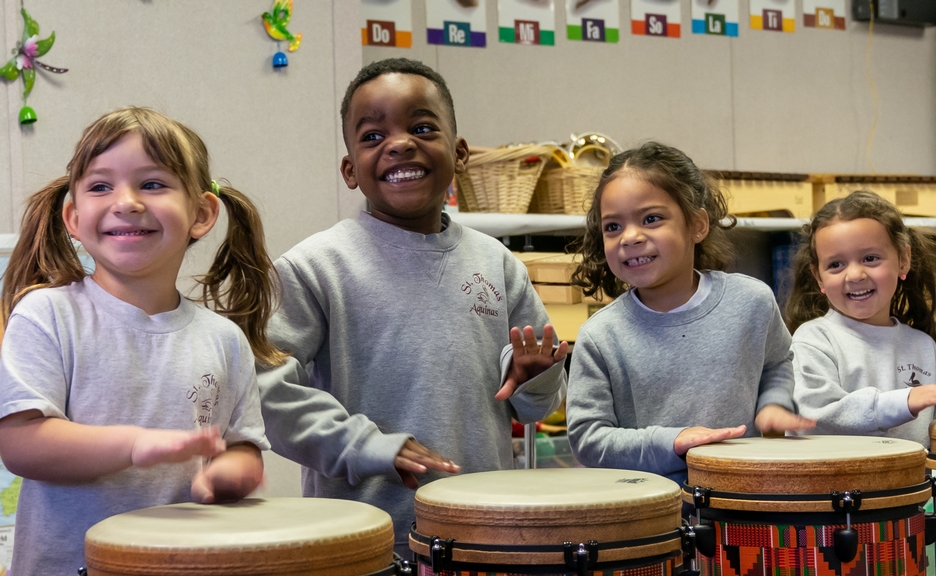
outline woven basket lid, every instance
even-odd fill
[[[680,526],[680,490],[676,483],[655,474],[625,470],[573,468],[566,469],[504,470],[448,477],[428,484],[417,490],[415,498],[416,532],[426,536],[476,543],[508,543],[514,545],[556,544],[565,541],[620,541],[665,534]]]
[[[359,575],[383,570],[392,564],[394,536],[390,515],[378,508],[359,502],[318,498],[246,499],[233,504],[201,505],[192,503],[153,507],[113,516],[91,527],[86,534],[85,554],[90,576],[168,575],[185,574],[214,575],[290,575],[294,574]]]
[[[691,448],[687,454],[688,484],[725,492],[785,494],[814,494],[860,490],[869,492],[914,486],[924,481],[925,474],[924,463],[927,456],[921,445],[915,442],[900,439],[853,436],[807,436],[774,438],[742,438]]]

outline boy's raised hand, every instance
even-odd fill
[[[425,473],[429,469],[450,473],[456,473],[460,472],[460,466],[414,440],[409,438],[400,450],[395,458],[394,465],[404,484],[409,488],[415,490],[420,486],[415,474]]]
[[[131,461],[133,466],[144,468],[163,463],[173,463],[184,462],[196,457],[212,458],[224,452],[226,447],[225,441],[221,438],[219,429],[215,425],[194,430],[143,429],[137,436],[133,443],[131,450]]]
[[[746,430],[746,425],[741,425],[733,428],[712,429],[698,426],[685,429],[677,436],[674,442],[674,450],[678,456],[682,456],[691,448],[702,445],[721,441],[742,436]]]
[[[525,326],[522,331],[516,327],[510,329],[510,338],[513,349],[513,355],[511,365],[504,383],[495,396],[496,400],[507,400],[521,384],[545,371],[555,363],[564,361],[568,351],[568,342],[562,341],[554,351],[553,347],[556,337],[552,325],[546,324],[543,330],[543,339],[541,345],[537,340],[532,326]]]
[[[769,404],[759,411],[754,422],[757,429],[762,432],[785,432],[789,431],[810,429],[816,426],[815,421],[793,413],[780,405]]]

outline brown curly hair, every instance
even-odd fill
[[[201,138],[188,127],[149,108],[127,107],[104,115],[86,129],[67,168],[67,174],[52,181],[28,199],[19,237],[3,277],[2,300],[2,319],[4,327],[14,307],[27,293],[38,288],[63,286],[82,280],[86,274],[64,224],[62,209],[71,189],[84,175],[95,158],[106,151],[128,133],[140,134],[146,152],[155,161],[176,175],[183,183],[192,202],[199,203],[204,192],[212,190],[207,150]],[[197,280],[202,285],[202,295],[198,300],[236,323],[245,333],[257,359],[264,364],[279,364],[287,357],[266,339],[266,325],[275,308],[278,293],[279,281],[267,252],[259,213],[253,203],[243,194],[230,186],[221,185],[219,196],[228,213],[228,231],[208,273]]]
[[[587,213],[584,236],[574,245],[582,259],[572,276],[573,284],[581,286],[586,295],[604,294],[614,298],[629,288],[611,272],[605,256],[600,207],[602,194],[608,183],[624,174],[635,175],[669,194],[679,206],[687,223],[691,222],[705,209],[709,222],[709,232],[706,238],[695,245],[694,268],[704,270],[724,270],[733,258],[734,252],[725,232],[736,225],[736,218],[729,214],[725,197],[714,179],[699,169],[690,158],[678,149],[652,141],[612,157],[609,166],[603,173],[595,190],[591,206]]]
[[[857,190],[845,197],[833,200],[824,205],[801,231],[801,244],[795,256],[793,268],[793,283],[786,307],[787,324],[791,332],[807,321],[823,316],[828,312],[830,306],[827,298],[821,291],[815,276],[819,264],[815,244],[815,235],[817,231],[837,221],[850,221],[863,218],[873,219],[884,227],[892,244],[899,253],[910,247],[910,267],[905,280],[898,279],[897,288],[891,302],[890,314],[905,324],[936,337],[936,324],[933,305],[936,294],[936,244],[932,239],[905,225],[901,213],[893,204],[871,191]]]

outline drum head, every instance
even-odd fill
[[[419,534],[472,543],[554,544],[566,541],[584,542],[589,540],[608,541],[628,540],[663,534],[677,529],[680,524],[680,489],[676,483],[655,474],[624,470],[574,468],[565,469],[504,470],[448,477],[420,487],[415,496],[416,530]]]
[[[869,492],[903,488],[919,484],[924,481],[926,453],[920,444],[906,440],[876,437],[844,436],[809,436],[773,438],[742,438],[691,448],[687,454],[688,484],[725,492],[777,494],[813,494],[859,490]]]
[[[272,499],[250,499],[231,504],[205,505],[188,503],[148,508],[111,517],[93,526],[86,534],[85,545],[89,576],[205,574],[216,575],[280,575],[303,574],[351,575],[375,572],[392,565],[394,536],[390,516],[380,509],[358,502],[317,498],[276,498]]]

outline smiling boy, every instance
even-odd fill
[[[408,556],[407,533],[414,518],[412,493],[393,472],[395,467],[412,486],[411,472],[425,471],[427,481],[454,470],[431,451],[446,455],[468,472],[512,468],[511,416],[525,423],[541,419],[556,409],[565,393],[564,342],[554,348],[555,334],[522,265],[499,241],[453,223],[441,208],[454,174],[465,170],[469,147],[457,134],[453,102],[442,77],[422,63],[394,58],[365,66],[347,89],[340,114],[348,153],[341,162],[341,173],[349,188],[361,188],[370,209],[302,242],[275,262],[283,284],[282,306],[269,327],[270,340],[293,356],[284,366],[262,372],[259,377],[267,434],[275,451],[303,465],[303,494],[363,501],[389,511],[395,524],[397,552]],[[424,452],[406,459],[402,467],[399,458],[410,448]],[[544,326],[539,342],[532,326]],[[409,439],[411,434],[431,450]]]

